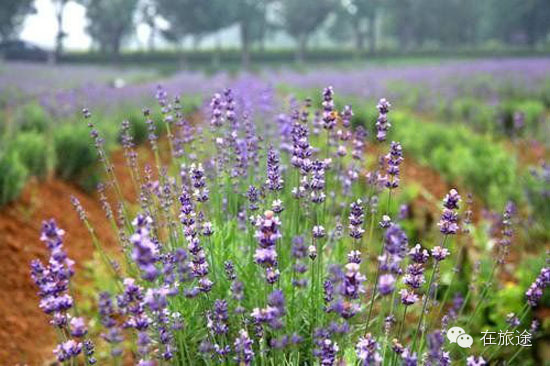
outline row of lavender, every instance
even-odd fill
[[[293,101],[286,107],[276,104],[270,91],[244,84],[215,95],[210,104],[210,122],[191,124],[184,118],[180,99],[170,99],[163,88],[156,92],[167,134],[166,148],[159,138],[150,110],[143,111],[149,127],[148,139],[156,157],[153,166],[140,167],[128,123],[123,124],[122,140],[128,166],[139,198],[137,203],[126,202],[90,112],[84,112],[116,203],[101,196],[106,215],[113,222],[121,253],[105,253],[78,201],[72,201],[90,232],[113,282],[101,285],[117,290],[98,294],[98,315],[102,329],[95,329],[81,316],[69,289],[75,266],[63,248],[64,231],[52,221],[44,222],[41,239],[51,252],[49,263],[32,262],[32,278],[39,288],[40,308],[50,315],[61,339],[54,352],[60,362],[94,364],[119,363],[128,356],[138,365],[253,364],[279,364],[446,365],[465,358],[458,345],[445,344],[444,332],[451,326],[473,326],[492,302],[494,287],[512,249],[515,208],[511,202],[498,220],[499,226],[489,276],[466,287],[441,286],[443,277],[464,281],[463,257],[472,229],[472,199],[464,200],[454,188],[444,197],[438,229],[415,241],[406,205],[396,209],[402,201],[400,171],[405,162],[400,142],[386,144],[391,104],[383,98],[378,104],[375,141],[385,152],[372,167],[365,158],[368,130],[350,127],[353,111],[350,105],[336,111],[332,87],[322,91],[322,109],[315,112],[311,100]],[[546,266],[526,293],[518,312],[507,317],[509,331],[524,325],[536,336],[539,323],[530,309],[537,307],[550,280],[550,271]],[[520,355],[521,348],[511,354],[496,346],[467,357],[467,365],[483,365],[505,356],[511,361]],[[99,341],[109,354],[96,351],[93,341]],[[282,108],[289,110],[274,117],[274,110]],[[478,265],[474,273],[483,277]]]
[[[399,102],[400,106],[449,122],[453,121],[468,124],[477,131],[503,134],[514,137],[523,136],[543,141],[550,138],[550,129],[546,120],[550,104],[550,58],[523,58],[519,59],[497,59],[446,61],[438,63],[396,66],[371,66],[349,70],[333,69],[323,69],[304,72],[294,72],[287,70],[267,75],[268,80],[272,80],[290,87],[306,89],[319,88],[330,83],[347,96],[356,96],[365,100],[373,100],[380,95],[386,95]]]

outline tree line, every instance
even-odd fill
[[[521,45],[533,47],[549,42],[550,24],[550,0],[544,0],[51,0],[55,5],[56,15],[59,31],[56,37],[56,52],[61,54],[64,35],[62,29],[64,8],[69,1],[76,1],[85,7],[88,20],[87,31],[99,51],[115,55],[119,54],[125,40],[132,36],[138,24],[146,24],[150,30],[149,48],[153,49],[159,36],[175,44],[181,44],[182,40],[192,37],[197,45],[206,36],[215,34],[228,27],[237,25],[239,32],[243,64],[248,63],[251,47],[263,49],[276,32],[284,32],[296,40],[296,59],[303,59],[311,38],[320,31],[338,45],[347,44],[361,51],[377,52],[381,46],[381,42],[404,51],[421,48],[446,48],[460,46],[480,45],[492,40],[505,45]],[[15,36],[26,16],[33,11],[33,0],[3,0],[0,9],[0,38],[5,39]],[[159,28],[160,19],[165,26]]]

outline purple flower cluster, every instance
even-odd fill
[[[403,272],[400,265],[408,250],[408,239],[404,231],[397,224],[391,224],[386,230],[384,237],[384,254],[378,258],[380,265],[380,269],[384,274],[381,275],[378,280],[378,288],[381,295],[389,295],[395,290],[396,276],[400,276]]]
[[[378,101],[377,107],[379,114],[376,123],[376,127],[377,133],[376,137],[378,141],[383,142],[386,138],[387,132],[391,126],[388,120],[387,115],[391,108],[391,104],[384,98],[383,98]]]
[[[532,307],[536,307],[539,303],[542,297],[544,289],[550,285],[550,267],[545,267],[541,269],[540,273],[535,280],[528,289],[525,294],[527,299],[527,303]]]
[[[434,331],[434,332],[427,335],[428,350],[425,365],[430,366],[449,366],[451,363],[450,353],[443,350],[443,346],[445,342],[444,334],[439,330]]]
[[[281,224],[277,216],[275,216],[273,211],[266,211],[262,217],[258,216],[256,220],[256,225],[257,229],[255,235],[259,245],[255,252],[254,256],[255,262],[265,268],[266,277],[266,281],[271,284],[277,282],[279,275],[276,244],[281,235],[279,231],[279,227]]]
[[[323,114],[323,128],[328,129],[326,130],[331,130],[335,127],[336,123],[336,114],[334,108],[334,103],[333,99],[334,91],[331,85],[323,90],[322,96],[323,102],[322,100]]]
[[[269,190],[274,191],[278,191],[282,190],[284,181],[281,175],[279,162],[279,155],[272,146],[268,149],[267,158],[267,175],[266,184]]]
[[[254,353],[252,349],[253,342],[250,338],[246,330],[241,329],[239,335],[235,340],[234,345],[234,349],[236,354],[235,360],[239,365],[250,366],[254,357]]]
[[[373,336],[369,333],[363,337],[359,338],[355,348],[357,357],[359,359],[362,366],[372,366],[381,365],[382,359],[378,351],[379,350],[379,346]]]
[[[397,142],[392,141],[390,151],[384,158],[386,165],[386,175],[380,178],[380,181],[383,182],[386,187],[391,190],[396,188],[399,186],[400,178],[400,169],[399,167],[403,160],[403,154],[401,144]]]
[[[130,240],[133,245],[132,258],[143,273],[143,278],[149,281],[155,280],[160,273],[155,265],[159,258],[159,249],[156,243],[150,238],[151,226],[153,222],[151,217],[149,216],[138,215],[132,223],[135,228],[135,231]]]
[[[354,239],[361,239],[365,231],[362,226],[364,221],[364,211],[363,202],[359,199],[350,204],[349,225],[349,235]]]
[[[461,198],[456,189],[451,189],[445,197],[443,201],[443,206],[444,206],[442,215],[438,225],[442,234],[447,235],[453,235],[457,233],[459,229],[458,222],[458,213],[456,212],[459,208],[458,204]]]
[[[206,254],[201,244],[197,229],[196,215],[190,194],[185,190],[179,198],[181,206],[180,211],[180,220],[183,226],[183,230],[188,244],[188,249],[192,256],[192,261],[190,264],[191,271],[194,277],[198,279],[198,285],[187,293],[188,296],[195,296],[200,292],[206,293],[210,291],[214,283],[208,278],[209,270],[209,264],[206,260]]]

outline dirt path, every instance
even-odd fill
[[[45,259],[47,250],[39,240],[41,221],[48,218],[55,218],[59,226],[66,230],[65,244],[69,257],[77,262],[75,281],[82,281],[82,274],[79,270],[87,259],[91,258],[93,250],[88,231],[80,221],[70,202],[70,196],[74,195],[81,201],[102,242],[112,246],[115,240],[110,234],[110,228],[98,201],[71,185],[57,180],[52,180],[47,182],[34,182],[27,185],[20,200],[0,210],[0,287],[4,296],[0,296],[0,308],[2,312],[0,319],[0,365],[26,364],[33,365],[41,365],[53,358],[51,348],[55,341],[54,331],[48,324],[48,319],[38,307],[37,291],[29,276],[29,263],[36,258]]]

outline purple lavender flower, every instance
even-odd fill
[[[314,238],[323,238],[326,234],[324,227],[320,225],[317,225],[313,227],[312,232]]]
[[[386,169],[387,177],[384,178],[385,185],[389,190],[394,189],[399,186],[400,178],[400,169],[399,167],[403,160],[403,154],[401,144],[397,142],[392,141],[391,143],[390,152],[385,156],[385,160],[387,165]]]
[[[323,110],[323,128],[328,129],[326,130],[331,130],[335,127],[336,123],[336,115],[334,109],[334,104],[333,97],[334,93],[331,85],[323,90],[322,96],[323,98],[322,104]]]
[[[38,294],[41,298],[39,304],[40,309],[46,313],[52,315],[52,324],[58,327],[63,327],[67,325],[67,312],[73,305],[73,298],[68,294],[70,278],[74,275],[74,262],[68,258],[63,246],[63,237],[65,233],[62,229],[58,228],[54,220],[43,221],[40,240],[45,243],[50,252],[49,262],[46,266],[39,260],[33,260],[31,263],[31,277],[34,283],[38,286],[39,290]]]
[[[158,259],[158,250],[157,246],[150,237],[150,233],[152,221],[151,217],[139,215],[132,223],[136,229],[130,240],[134,247],[133,246],[132,258],[143,272],[143,278],[149,281],[153,281],[160,273],[155,264]]]
[[[432,257],[437,261],[441,261],[443,260],[450,255],[450,251],[447,249],[440,246],[437,246],[433,248],[431,252]]]
[[[427,262],[429,258],[429,254],[427,250],[422,248],[420,244],[416,244],[415,247],[410,250],[409,255],[412,261],[416,263],[420,263],[422,264],[427,263]]]
[[[215,335],[226,335],[229,329],[227,322],[229,317],[228,312],[227,302],[224,300],[219,300],[219,299],[214,302],[214,310],[207,313],[207,328],[211,330]]]
[[[71,318],[70,325],[71,335],[74,337],[82,337],[87,334],[88,331],[85,323],[84,318],[81,317]]]
[[[396,281],[394,275],[390,274],[384,274],[379,277],[378,282],[378,288],[381,294],[385,296],[390,294],[394,291],[395,287],[395,283]]]
[[[362,202],[359,198],[358,200],[350,204],[349,225],[349,235],[354,239],[360,239],[363,235],[365,230],[362,227],[364,220],[364,210]]]
[[[388,122],[387,115],[391,107],[391,105],[384,97],[378,101],[377,107],[379,114],[376,124],[377,134],[377,140],[381,142],[385,141],[387,132],[392,125]]]
[[[69,340],[60,344],[55,348],[53,352],[56,356],[59,362],[64,362],[71,359],[71,358],[75,358],[81,353],[82,349],[82,343],[73,340]]]
[[[550,267],[543,267],[539,275],[531,285],[525,294],[527,299],[528,304],[532,307],[536,307],[540,301],[542,297],[544,289],[550,285]]]
[[[398,293],[400,293],[402,305],[403,303],[406,307],[412,305],[418,301],[419,299],[418,295],[414,293],[414,292],[407,289],[403,289]]]
[[[269,190],[274,191],[280,191],[283,187],[284,182],[281,175],[279,163],[279,158],[278,154],[271,145],[268,150],[267,157],[267,176],[266,183]]]
[[[459,229],[458,223],[458,215],[455,211],[459,208],[458,204],[461,198],[457,191],[455,189],[451,189],[451,190],[445,197],[443,201],[443,205],[444,207],[442,215],[438,225],[442,234],[447,235],[453,235],[457,233]]]
[[[355,347],[357,357],[360,361],[360,364],[364,366],[370,366],[381,365],[382,359],[378,351],[380,347],[370,332],[363,337],[360,337]]]
[[[249,201],[249,210],[252,211],[256,211],[259,207],[257,203],[259,199],[260,192],[257,188],[252,185],[251,185],[247,191],[247,197]]]
[[[246,330],[241,329],[239,335],[235,340],[234,345],[234,350],[236,354],[235,360],[239,365],[250,366],[254,357],[254,353],[252,349],[253,340],[251,340]]]
[[[346,263],[344,276],[341,288],[341,295],[350,300],[359,298],[360,294],[364,293],[363,283],[367,278],[359,272],[360,264],[352,262],[347,264]]]
[[[211,120],[210,122],[213,127],[220,127],[223,125],[222,106],[222,101],[220,93],[216,93],[212,98],[211,103],[210,101],[211,113]]]
[[[351,127],[351,120],[354,115],[352,108],[350,105],[345,105],[343,109],[341,114],[342,116],[342,123],[345,128],[347,128]]]
[[[466,365],[469,366],[483,366],[487,365],[487,363],[482,356],[477,357],[472,355],[473,356],[469,356],[466,360]]]
[[[428,351],[428,356],[426,361],[426,365],[434,366],[437,365],[446,366],[450,365],[450,358],[449,353],[444,351],[443,347],[445,340],[441,330],[437,330],[427,335]]]
[[[417,366],[418,363],[417,354],[412,352],[409,348],[405,348],[402,354],[401,355],[403,363],[402,365],[405,366]]]
[[[510,313],[506,315],[506,322],[510,327],[514,328],[519,326],[520,325],[520,321],[519,317],[517,317],[515,313]]]
[[[254,256],[256,263],[262,266],[266,269],[266,280],[272,284],[278,280],[279,272],[276,268],[278,264],[277,261],[277,257],[276,244],[281,235],[279,231],[280,222],[277,216],[275,216],[273,211],[268,211],[264,212],[264,217],[259,216],[256,220],[257,229],[255,235],[260,247],[256,249]]]
[[[334,365],[336,361],[336,357],[339,350],[337,343],[327,338],[319,341],[317,347],[314,351],[314,355],[319,358],[319,361],[322,366],[330,366]]]

